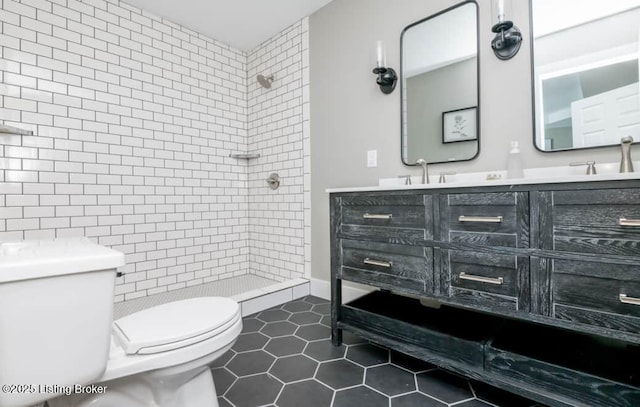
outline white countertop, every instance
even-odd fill
[[[623,173],[613,172],[618,164],[614,163],[604,164],[598,164],[598,171],[603,172],[595,175],[584,175],[585,167],[554,167],[525,169],[525,178],[512,179],[506,178],[506,171],[487,171],[483,172],[447,175],[447,183],[438,183],[439,174],[430,177],[430,184],[420,184],[420,177],[412,176],[413,185],[404,185],[404,178],[393,178],[381,179],[379,185],[371,186],[331,188],[326,189],[326,193],[350,192],[366,192],[381,191],[431,189],[498,186],[511,185],[543,184],[585,182],[640,179],[640,163],[634,162],[635,173]],[[501,179],[486,180],[488,174],[500,175]]]

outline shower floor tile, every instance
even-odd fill
[[[275,287],[285,284],[258,276],[249,274],[239,276],[220,280],[167,292],[148,296],[117,303],[114,306],[114,320],[135,312],[148,308],[169,302],[198,297],[212,296],[231,297],[240,302],[262,294],[266,294],[265,288],[270,287]]]
[[[307,296],[244,318],[243,332],[233,348],[216,363],[213,369],[214,377],[222,381],[217,386],[220,406],[249,407],[269,406],[286,407],[292,406],[325,407],[450,407],[544,407],[539,404],[504,391],[451,374],[423,361],[371,344],[348,332],[344,333],[344,344],[338,348],[333,347],[328,339],[329,325],[329,302],[316,297]]]

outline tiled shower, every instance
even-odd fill
[[[126,253],[126,264],[117,283],[115,301],[119,302],[231,278],[256,276],[275,283],[310,275],[309,170],[309,85],[308,22],[306,18],[277,34],[250,52],[243,52],[117,0],[0,0],[1,85],[0,117],[6,124],[34,131],[34,136],[0,134],[0,241],[81,236]],[[256,74],[273,74],[275,78],[271,90],[258,86]],[[270,190],[264,180],[274,171],[283,179],[279,190]],[[260,154],[258,158],[240,160],[229,155],[240,153]]]

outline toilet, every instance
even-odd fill
[[[85,238],[0,243],[0,366],[0,383],[14,386],[0,391],[0,407],[15,407],[28,406],[47,400],[50,407],[110,406],[206,407],[219,406],[209,365],[229,350],[243,329],[239,303],[227,298],[215,297],[194,298],[164,304],[134,313],[112,322],[116,268],[124,265],[123,253],[97,245]]]

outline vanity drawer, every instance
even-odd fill
[[[433,198],[429,195],[415,194],[413,195],[371,195],[342,197],[340,206],[341,212],[339,231],[342,237],[365,238],[396,238],[419,239],[433,239]]]
[[[517,192],[492,192],[485,193],[449,194],[443,197],[441,203],[444,221],[442,235],[444,239],[453,242],[490,246],[523,247],[528,247],[528,229],[529,217],[528,194]]]
[[[433,292],[433,248],[349,240],[342,240],[342,258],[341,277],[346,280],[350,280],[393,290],[402,289],[420,293]]]
[[[445,261],[449,279],[449,287],[444,291],[452,301],[465,305],[482,307],[491,310],[516,311],[528,311],[529,273],[529,266],[528,259],[507,255],[491,254],[465,251],[449,250],[449,257]]]
[[[618,265],[568,260],[554,260],[551,284],[552,288],[552,316],[556,318],[621,331],[640,334],[640,265]]]
[[[529,248],[529,215],[528,192],[489,192],[482,193],[449,194],[441,197],[441,235],[443,240],[463,247],[457,247],[443,251],[441,273],[445,277],[440,279],[440,291],[454,303],[496,311],[529,311],[529,263],[527,258],[475,250],[475,246]]]
[[[640,256],[640,188],[631,188],[622,190],[614,189],[584,190],[576,191],[553,191],[552,201],[553,246],[554,250],[603,254],[626,255]]]

